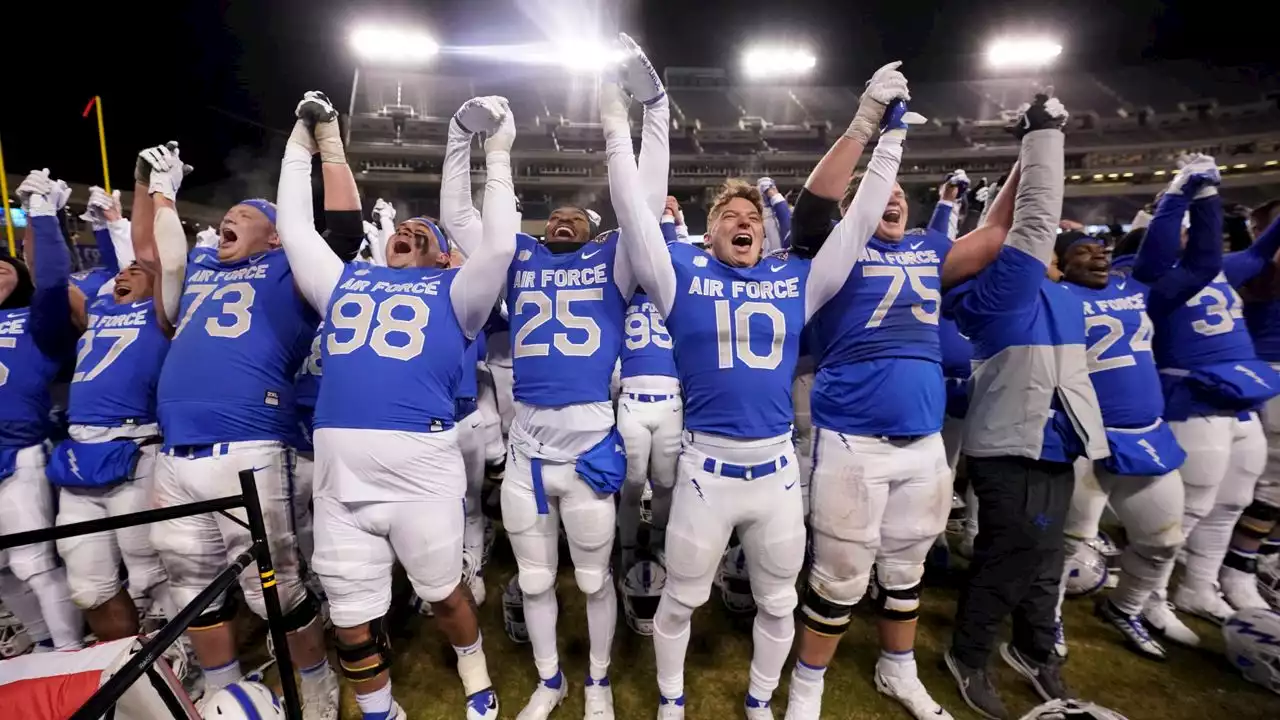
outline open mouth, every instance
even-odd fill
[[[752,246],[754,239],[749,233],[738,233],[733,236],[732,241],[732,246],[737,247],[749,248]]]
[[[131,292],[131,288],[124,284],[117,282],[114,288],[114,296],[118,298],[122,298],[127,296]]]
[[[559,225],[552,231],[552,238],[556,240],[571,240],[575,239],[575,233],[572,227],[568,225]]]
[[[897,223],[901,221],[902,217],[902,213],[901,209],[895,207],[886,210],[882,217],[883,221],[891,223]]]
[[[238,236],[234,230],[229,228],[223,228],[221,231],[221,238],[220,245],[226,247],[234,244],[238,241]]]
[[[396,239],[392,245],[392,252],[399,254],[407,254],[412,252],[412,246],[409,241],[402,239]]]
[[[1109,270],[1109,262],[1104,259],[1099,259],[1090,262],[1088,267],[1091,271],[1098,272],[1105,272]]]

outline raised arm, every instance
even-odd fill
[[[978,227],[956,240],[944,261],[941,273],[942,287],[947,290],[973,277],[995,260],[1006,240],[1013,223],[1015,199],[1021,177],[1020,164],[1016,161],[1006,181],[995,196],[986,204]]]
[[[1267,267],[1280,249],[1280,218],[1278,218],[1245,250],[1229,253],[1223,259],[1223,271],[1231,285],[1237,288],[1255,277]]]
[[[154,210],[150,227],[144,222],[137,223],[149,230],[153,241],[149,243],[134,230],[134,246],[140,260],[159,282],[156,298],[161,310],[159,314],[167,324],[161,323],[168,333],[176,327],[184,281],[188,252],[186,238],[175,205],[177,193],[183,179],[192,169],[181,160],[178,143],[172,142],[144,150],[139,155],[139,164],[134,178],[138,180],[146,179],[147,186],[143,193],[149,196]]]
[[[963,301],[970,309],[989,315],[1008,313],[1027,308],[1035,303],[1052,256],[1058,228],[1064,191],[1064,137],[1061,129],[1069,116],[1061,103],[1044,95],[1037,95],[1035,103],[1024,109],[1013,131],[1021,138],[1020,161],[1021,179],[1017,184],[1012,226],[1005,245],[994,262],[978,275]]]
[[[625,101],[621,86],[605,81],[600,88],[601,119],[605,134],[610,196],[619,224],[621,252],[628,257],[637,282],[647,290],[651,300],[664,316],[668,315],[674,302],[676,283],[675,273],[657,217],[649,213],[634,156]]]
[[[450,122],[442,175],[440,196],[441,220],[444,228],[455,241],[464,255],[469,257],[478,247],[484,236],[482,219],[472,203],[471,188],[471,137],[482,128],[490,115],[490,110],[481,103],[484,98],[473,98],[462,105]]]
[[[1180,261],[1151,284],[1148,300],[1148,314],[1154,317],[1169,312],[1185,303],[1213,280],[1223,268],[1223,214],[1220,196],[1212,185],[1198,192],[1191,182],[1187,184],[1187,193],[1193,196],[1188,240]],[[1145,242],[1139,250],[1139,257],[1145,249]]]
[[[451,287],[451,300],[460,325],[467,337],[472,338],[481,332],[490,315],[493,306],[505,287],[508,269],[515,254],[520,219],[516,207],[510,155],[516,132],[511,110],[505,99],[492,97],[483,99],[493,119],[492,124],[486,128],[487,137],[485,144],[487,173],[483,209],[483,240],[463,265]]]
[[[811,258],[816,256],[822,244],[831,233],[831,221],[849,185],[858,162],[866,146],[875,134],[889,104],[893,99],[906,98],[906,80],[897,69],[902,61],[895,61],[878,69],[867,83],[854,118],[841,137],[837,139],[808,177],[792,211],[791,239],[783,241],[799,256]]]
[[[80,219],[90,225],[99,254],[99,265],[113,276],[118,273],[122,265],[117,257],[116,248],[112,241],[109,215],[118,220],[120,216],[118,205],[118,190],[114,197],[98,186],[91,186],[90,191],[90,198]]]
[[[662,216],[667,194],[670,159],[670,114],[669,101],[658,75],[641,49],[627,34],[623,33],[618,38],[628,56],[628,61],[624,63],[622,69],[625,74],[624,86],[644,107],[639,165],[640,182],[644,192],[645,204],[656,219]]]
[[[319,149],[311,128],[326,122],[336,122],[336,111],[323,95],[309,91],[296,108],[297,121],[285,147],[277,196],[277,229],[299,291],[311,306],[323,317],[327,312],[331,294],[341,278],[344,264],[315,229],[311,188],[311,158]]]
[[[893,190],[902,156],[902,147],[907,127],[903,120],[907,108],[904,101],[891,102],[885,116],[883,131],[875,148],[866,173],[846,213],[814,258],[806,286],[805,305],[806,321],[840,290],[876,229]],[[904,85],[902,91],[905,97],[906,90]]]
[[[72,311],[69,292],[69,276],[71,272],[71,258],[56,214],[66,203],[71,191],[64,182],[52,180],[47,170],[31,172],[16,191],[30,220],[33,249],[28,259],[32,270],[34,290],[31,301],[32,335],[38,347],[48,357],[61,358],[74,349],[76,333],[71,321]]]
[[[388,239],[395,233],[395,223],[396,213],[393,205],[379,197],[374,206],[375,232],[368,237],[370,252],[373,263],[380,266],[386,266],[386,247]],[[468,185],[468,206],[470,202]]]

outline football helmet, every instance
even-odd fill
[[[1122,551],[1106,532],[1099,530],[1096,537],[1086,543],[1098,551],[1103,558],[1108,570],[1108,575],[1103,585],[1107,588],[1114,588],[1118,584],[1121,567],[1120,563]]]
[[[641,521],[646,524],[652,525],[652,506],[653,490],[650,482],[645,481],[642,492],[639,512]]]
[[[651,560],[643,560],[634,564],[623,578],[622,587],[622,598],[627,624],[636,633],[643,636],[652,636],[654,619],[666,580],[666,573],[662,566]]]
[[[1280,611],[1280,555],[1274,555],[1260,559],[1257,564],[1257,582],[1259,592],[1273,610]]]
[[[1090,595],[1106,586],[1110,574],[1106,559],[1090,541],[1081,545],[1066,559],[1064,576],[1065,594],[1069,597],[1078,597]]]
[[[1223,625],[1226,655],[1230,662],[1242,672],[1246,679],[1280,694],[1280,613],[1269,609],[1250,608],[1241,610],[1230,617]]]
[[[1083,701],[1055,699],[1034,708],[1022,717],[1021,720],[1126,720],[1125,717],[1114,711],[1092,703]]]
[[[7,659],[22,655],[31,650],[34,644],[23,625],[17,620],[15,616],[0,605],[0,659]]]
[[[262,683],[242,680],[222,688],[208,698],[201,708],[201,716],[207,720],[269,720],[273,718],[286,718],[281,703],[272,691]]]
[[[751,590],[745,554],[741,544],[731,544],[725,551],[716,575],[715,584],[719,589],[723,604],[730,613],[737,615],[755,614],[756,606]]]

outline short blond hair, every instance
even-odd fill
[[[751,202],[759,213],[763,214],[763,201],[760,191],[756,186],[741,179],[729,179],[719,189],[711,205],[708,215],[709,224],[715,223],[718,217],[730,201],[737,198],[742,198]]]
[[[863,178],[866,172],[855,172],[851,178],[844,194],[840,201],[839,206],[841,213],[845,213],[851,204],[859,188]]]

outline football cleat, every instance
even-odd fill
[[[1128,645],[1142,655],[1159,660],[1166,660],[1166,652],[1160,643],[1152,638],[1141,615],[1127,615],[1115,606],[1109,599],[1100,598],[1095,607],[1095,612],[1098,617],[1106,621],[1122,633],[1126,639]]]

